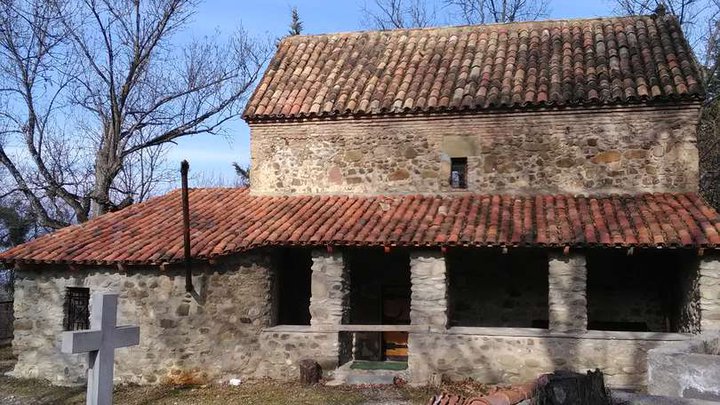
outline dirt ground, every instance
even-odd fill
[[[441,389],[384,386],[344,387],[326,387],[322,385],[308,388],[292,383],[263,380],[242,383],[238,386],[211,385],[182,387],[165,385],[146,386],[124,385],[115,387],[114,404],[165,404],[169,405],[192,404],[276,404],[379,405],[401,404],[405,405],[426,404],[433,395],[441,391],[447,391],[465,395],[475,395],[487,392],[490,387],[469,381],[459,383],[445,384]],[[10,347],[2,347],[0,351],[0,404],[19,405],[54,404],[85,404],[85,392],[83,387],[57,387],[43,381],[24,379],[15,379],[1,375],[12,368],[13,359]]]
[[[269,381],[245,383],[237,387],[213,385],[197,387],[155,386],[139,386],[125,385],[116,387],[114,395],[114,404],[165,404],[169,405],[180,404],[326,404],[330,405],[381,404],[425,404],[433,394],[424,389],[418,389],[387,387],[366,387],[356,388],[319,386],[308,388],[303,388],[296,384],[281,383]],[[57,387],[34,380],[19,380],[0,376],[0,404],[85,404],[84,387],[71,388]]]

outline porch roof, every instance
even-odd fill
[[[198,259],[208,259],[265,246],[416,246],[421,247],[462,246],[535,246],[540,247],[621,246],[656,247],[665,246],[714,248],[720,246],[720,215],[695,193],[680,193],[595,196],[552,195],[486,195],[466,193],[435,195],[353,196],[325,195],[303,196],[252,196],[247,189],[191,189],[190,194],[192,255]],[[90,264],[156,264],[181,262],[183,258],[181,195],[177,190],[165,195],[38,238],[0,254],[0,262]]]

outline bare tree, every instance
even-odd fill
[[[617,0],[617,9],[621,14],[636,15],[647,15],[655,13],[659,8],[663,7],[671,14],[677,17],[681,24],[689,24],[694,25],[696,21],[702,3],[708,3],[704,0]]]
[[[226,42],[217,36],[187,43],[182,48],[176,47],[177,33],[187,26],[198,0],[0,0],[0,106],[4,107],[0,116],[0,162],[7,170],[42,225],[55,228],[118,208],[134,199],[143,199],[151,192],[165,145],[180,137],[197,134],[220,134],[227,121],[237,117],[268,53],[268,46],[251,40],[241,28]]]
[[[505,23],[517,21],[534,20],[548,15],[549,0],[444,0],[442,9],[445,13],[444,19],[453,23],[473,24],[496,23]],[[366,25],[383,30],[399,28],[426,27],[437,23],[439,17],[433,2],[429,2],[421,0],[373,0],[371,7],[366,4],[361,9],[366,19]]]
[[[137,201],[143,201],[161,192],[177,179],[177,171],[172,169],[168,166],[166,157],[170,144],[165,144],[154,147],[146,148],[140,150],[126,159],[111,189],[111,195],[113,199],[120,202],[116,204],[115,209],[121,209]]]
[[[518,21],[524,21],[535,20],[539,18],[547,16],[549,0],[445,0],[445,4],[467,24],[506,23]]]
[[[373,0],[371,6],[366,3],[362,6],[361,10],[366,20],[365,23],[367,26],[383,30],[403,28],[426,27],[434,24],[436,17],[435,7],[424,0]]]

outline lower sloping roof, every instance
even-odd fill
[[[595,196],[543,195],[524,196],[471,194],[372,196],[252,196],[247,189],[192,189],[190,193],[192,254],[195,258],[208,259],[264,246],[443,246],[647,246],[716,247],[720,245],[720,215],[694,193]],[[155,264],[179,262],[183,257],[181,194],[176,190],[168,194],[39,238],[0,254],[0,262],[99,264]]]

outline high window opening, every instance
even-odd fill
[[[678,251],[659,252],[655,250],[649,252],[636,252],[632,256],[622,252],[606,251],[589,253],[587,257],[587,295],[588,329],[595,330],[649,332],[691,332],[697,328],[695,324],[699,318],[699,312],[697,308],[697,293],[694,289],[692,263],[696,263],[696,259]]]
[[[63,326],[65,331],[85,330],[90,328],[90,323],[89,318],[90,314],[89,309],[89,304],[90,292],[89,288],[75,287],[68,287],[66,290],[64,308],[64,315]]]
[[[507,327],[548,328],[548,264],[547,255],[539,251],[514,249],[505,254],[497,250],[486,250],[480,251],[453,249],[445,256],[449,274],[449,326],[480,327]]]
[[[409,256],[406,252],[398,251],[387,252],[377,249],[359,249],[347,253],[346,258],[350,271],[350,323],[357,325],[410,325],[410,273]],[[354,351],[356,360],[382,361],[386,360],[407,361],[407,353],[408,332],[398,331],[386,331],[384,332],[359,332],[355,334],[355,344]]]
[[[287,248],[282,250],[277,268],[277,292],[276,296],[278,301],[277,314],[277,323],[281,325],[310,325],[310,314],[309,310],[311,290],[311,274],[312,260],[310,251],[306,249]]]
[[[467,189],[467,160],[466,156],[461,158],[451,158],[451,167],[450,178],[449,180],[451,188],[460,189]]]

